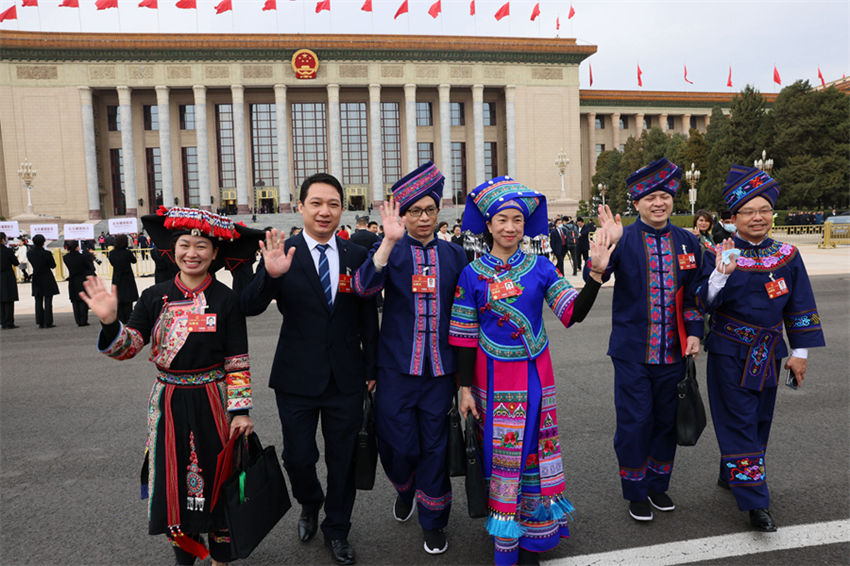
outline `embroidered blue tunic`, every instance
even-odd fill
[[[374,245],[367,259],[353,277],[353,289],[360,297],[372,297],[385,288],[384,312],[378,349],[378,366],[409,375],[422,375],[427,372],[434,376],[448,375],[455,371],[455,351],[448,343],[449,320],[455,288],[460,274],[467,263],[465,252],[456,244],[435,238],[426,245],[406,234],[391,250],[387,266],[378,272],[372,259],[381,242]],[[414,275],[436,275],[438,288],[436,293],[412,293],[412,276]]]
[[[703,313],[697,308],[695,297],[702,278],[698,264],[692,269],[680,269],[678,255],[693,254],[695,258],[700,258],[700,244],[692,233],[668,223],[664,228],[654,229],[638,219],[623,229],[623,235],[611,257],[602,281],[607,281],[612,273],[616,273],[612,312],[612,330],[609,343],[608,356],[634,362],[652,364],[672,364],[682,360],[676,309],[676,295],[681,289],[685,335],[703,337]],[[584,280],[589,279],[590,260],[584,267]]]
[[[698,302],[704,311],[713,313],[711,330],[705,342],[707,351],[748,361],[740,385],[746,388],[756,390],[777,386],[777,376],[768,360],[781,359],[789,354],[781,334],[784,325],[791,348],[807,348],[825,346],[825,341],[810,282],[803,262],[795,246],[767,238],[757,246],[735,236],[735,246],[742,251],[735,269],[712,304],[707,304],[708,284],[701,285]],[[789,292],[771,299],[766,289],[766,283],[783,279]],[[707,250],[701,270],[706,277],[714,270],[715,255],[713,250]]]

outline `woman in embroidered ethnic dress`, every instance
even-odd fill
[[[136,355],[151,341],[151,360],[156,365],[157,377],[150,398],[148,414],[148,436],[142,478],[142,498],[149,494],[149,534],[166,534],[173,544],[178,564],[194,564],[196,557],[212,556],[213,565],[229,561],[230,549],[222,507],[210,508],[217,458],[229,436],[253,431],[253,423],[248,414],[252,404],[246,325],[236,294],[210,275],[226,261],[254,255],[262,232],[235,226],[228,218],[193,209],[162,209],[156,214],[141,219],[160,251],[172,253],[180,272],[173,278],[144,290],[126,325],[117,318],[118,300],[114,285],[111,294],[100,279],[89,276],[80,295],[102,322],[98,351],[121,361]],[[209,532],[209,552],[200,534]]]
[[[463,229],[478,235],[486,230],[492,238],[492,249],[466,267],[460,276],[452,312],[449,342],[459,348],[459,373],[462,390],[460,409],[465,416],[469,410],[480,419],[477,434],[482,435],[484,477],[489,480],[489,515],[487,529],[494,539],[496,564],[537,563],[536,553],[555,548],[560,538],[569,536],[567,517],[574,509],[566,497],[557,424],[555,387],[546,331],[541,320],[544,299],[566,327],[583,320],[595,300],[610,253],[606,230],[600,230],[591,246],[595,277],[578,294],[546,257],[524,254],[519,247],[524,235],[532,237],[547,233],[546,197],[507,177],[498,177],[478,187],[468,196]]]

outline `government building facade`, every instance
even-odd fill
[[[551,210],[573,212],[581,199],[589,200],[596,157],[602,150],[621,149],[627,138],[656,125],[667,133],[706,129],[713,107],[728,109],[734,94],[718,93],[580,90],[578,65],[597,50],[593,45],[577,45],[576,40],[439,36],[334,35],[172,35],[4,32],[0,39],[0,216],[11,219],[27,210],[27,195],[17,174],[26,157],[38,172],[31,195],[35,212],[69,219],[87,220],[148,214],[163,204],[223,209],[231,213],[290,211],[297,202],[301,180],[318,171],[329,171],[346,186],[346,208],[362,210],[384,201],[396,179],[426,160],[434,160],[446,177],[445,204],[463,204],[467,192],[493,176],[510,175],[548,196]],[[563,174],[554,164],[562,149],[569,161]]]

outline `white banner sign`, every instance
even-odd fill
[[[42,234],[46,240],[59,240],[59,231],[58,224],[33,224],[30,228],[30,236],[32,237],[38,234]]]
[[[83,223],[85,224],[68,224],[64,225],[64,234],[65,240],[90,240],[94,239],[94,224]]]
[[[13,238],[17,238],[20,234],[19,225],[17,221],[4,221],[0,223],[0,232],[4,232],[9,239]]]
[[[108,230],[110,234],[134,234],[138,232],[138,223],[137,218],[133,217],[127,218],[112,218],[108,220]]]

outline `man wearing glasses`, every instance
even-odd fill
[[[376,395],[376,427],[379,453],[386,473],[398,492],[393,508],[394,519],[404,523],[412,516],[416,501],[426,552],[438,555],[449,547],[443,530],[448,522],[452,496],[446,463],[448,428],[447,416],[455,391],[456,352],[448,343],[448,327],[457,281],[467,262],[465,253],[459,245],[434,237],[445,178],[431,161],[414,170],[393,185],[391,199],[380,208],[384,232],[383,240],[373,246],[369,259],[355,272],[353,290],[362,297],[371,297],[385,290],[384,311],[378,349],[378,385]]]
[[[707,381],[712,417],[721,455],[718,485],[731,490],[741,511],[748,511],[752,528],[764,532],[775,532],[776,525],[769,511],[770,498],[766,482],[765,453],[772,421],[782,358],[789,354],[781,335],[783,323],[792,349],[784,367],[787,371],[787,384],[796,389],[806,377],[808,348],[826,345],[807,272],[799,252],[793,245],[772,240],[768,235],[772,225],[773,207],[780,190],[775,180],[759,169],[733,165],[722,191],[737,229],[736,237],[724,241],[719,253],[705,253],[702,272],[709,276],[707,285],[702,285],[698,298],[701,309],[712,312],[711,330],[705,343],[708,352]]]

